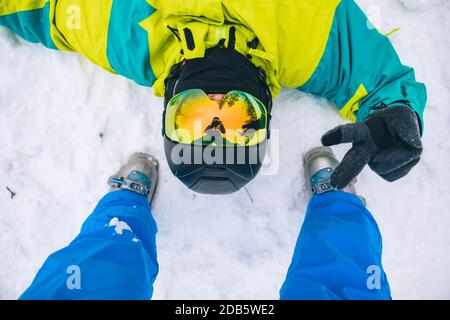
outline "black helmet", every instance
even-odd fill
[[[249,146],[209,146],[193,144],[183,144],[172,140],[166,135],[165,122],[167,107],[172,98],[183,91],[191,89],[200,89],[207,94],[220,94],[238,90],[251,95],[259,100],[267,110],[267,138],[270,136],[269,126],[272,103],[272,99],[263,70],[256,67],[243,55],[230,48],[215,47],[205,51],[204,58],[185,60],[173,67],[170,74],[165,81],[165,108],[163,118],[163,132],[166,157],[172,173],[190,189],[197,192],[207,194],[226,194],[234,192],[243,187],[255,177],[261,168],[266,149],[267,139],[258,144]],[[181,163],[173,160],[173,152],[189,154],[188,161]],[[205,150],[215,156],[213,162],[204,158]]]

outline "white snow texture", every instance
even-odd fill
[[[49,254],[67,245],[78,233],[82,223],[108,189],[105,182],[134,151],[148,152],[160,159],[160,181],[152,209],[159,228],[157,241],[160,272],[155,284],[154,299],[277,299],[292,255],[308,202],[303,175],[302,154],[319,143],[324,132],[344,122],[329,102],[292,90],[284,90],[275,102],[272,127],[279,130],[280,142],[279,169],[276,175],[260,175],[247,187],[253,203],[245,190],[225,197],[194,194],[173,177],[165,161],[161,132],[162,99],[154,97],[151,89],[139,86],[130,80],[107,73],[77,54],[47,50],[43,46],[26,43],[2,27],[0,31],[0,226],[0,299],[15,299],[26,289]],[[384,243],[384,267],[389,279],[394,299],[450,299],[450,214],[449,210],[450,158],[450,74],[449,59],[450,2],[442,0],[358,0],[361,7],[377,14],[374,24],[385,33],[399,26],[400,31],[390,37],[404,64],[414,66],[417,80],[426,83],[429,97],[425,115],[424,152],[422,160],[406,178],[389,184],[366,168],[358,178],[357,189],[365,198],[382,232]],[[333,148],[341,158],[349,145]],[[16,193],[13,199],[6,187]]]

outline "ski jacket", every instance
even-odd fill
[[[360,121],[381,108],[398,105],[409,105],[419,116],[422,122],[426,98],[425,86],[415,80],[414,70],[402,64],[389,39],[374,28],[363,12],[353,0],[176,0],[0,0],[0,25],[5,26],[28,41],[41,43],[50,48],[68,51],[76,51],[103,68],[131,79],[142,85],[153,87],[156,96],[164,96],[164,81],[173,65],[187,59],[203,57],[205,50],[218,45],[232,46],[265,71],[270,89],[275,98],[282,87],[297,88],[304,92],[324,97],[335,103],[342,116],[353,121]]]

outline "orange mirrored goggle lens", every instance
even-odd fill
[[[219,101],[211,100],[205,92],[199,89],[190,89],[182,92],[173,97],[169,102],[166,109],[165,120],[165,131],[166,137],[173,141],[188,144],[197,144],[208,145],[212,143],[216,145],[235,146],[251,146],[256,145],[266,140],[267,134],[267,111],[264,105],[252,95],[239,91],[231,91],[225,95],[223,99]]]

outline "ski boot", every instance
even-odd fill
[[[331,191],[338,191],[337,188],[333,187],[330,179],[332,174],[339,163],[331,148],[327,147],[316,147],[307,152],[304,156],[304,160],[305,176],[308,188],[312,194],[320,194]],[[351,193],[357,196],[355,185],[357,179],[355,179],[341,191]],[[359,196],[359,197],[366,206],[366,202],[363,197]]]
[[[121,169],[114,175],[109,178],[108,183],[111,187],[111,191],[122,189],[129,190],[137,193],[146,196],[150,205],[153,198],[156,188],[158,177],[158,172],[159,164],[156,158],[144,153],[134,153],[129,159],[127,163],[121,167]]]

